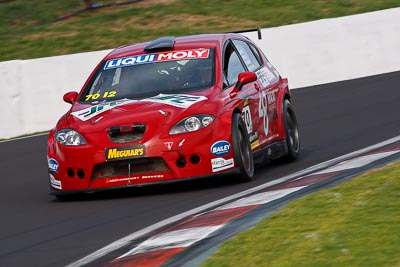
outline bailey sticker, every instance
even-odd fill
[[[58,161],[52,158],[49,158],[48,161],[48,168],[50,173],[55,174],[58,172],[59,168],[59,163],[57,162]]]
[[[213,144],[210,149],[212,154],[218,157],[224,156],[228,154],[230,152],[230,148],[231,146],[229,142],[224,140],[220,140],[222,141],[218,141]]]

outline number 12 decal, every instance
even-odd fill
[[[112,98],[116,96],[116,91],[109,91],[111,92],[105,91],[103,95],[100,95],[100,93],[90,94],[86,95],[85,101],[94,100],[96,100],[101,97],[104,98]]]

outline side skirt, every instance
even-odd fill
[[[273,160],[277,159],[284,156],[288,153],[288,150],[287,145],[285,140],[281,140],[273,143],[261,149],[254,152],[253,155],[255,163],[260,163],[264,161]]]

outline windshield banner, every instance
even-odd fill
[[[159,62],[177,60],[184,60],[205,58],[209,58],[209,49],[195,49],[191,50],[173,51],[167,52],[163,52],[152,54],[146,54],[127,57],[108,60],[104,66],[104,70],[135,65],[155,62]]]

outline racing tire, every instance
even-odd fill
[[[297,159],[299,155],[300,149],[299,129],[295,113],[293,108],[289,100],[285,99],[283,105],[283,109],[284,123],[286,136],[287,154],[282,158],[286,161],[293,161]]]
[[[239,167],[240,173],[238,177],[238,181],[245,182],[250,181],[254,179],[254,161],[253,156],[250,145],[249,136],[247,132],[247,129],[243,120],[240,114],[234,113],[232,120],[232,143],[234,155],[234,160],[237,167]]]

